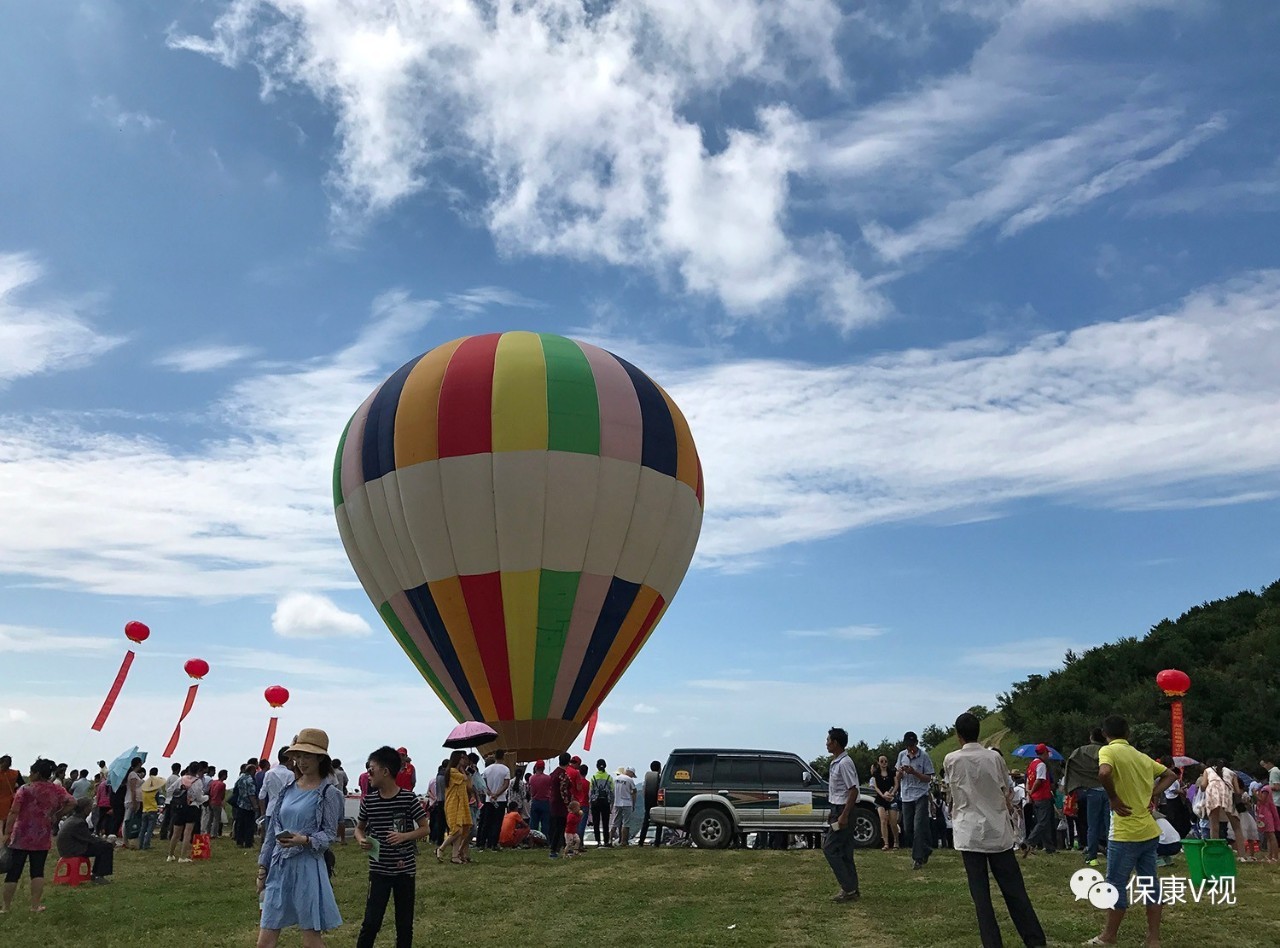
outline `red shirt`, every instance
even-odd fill
[[[210,782],[208,800],[210,806],[215,807],[222,807],[225,800],[226,783],[222,780],[215,778]]]
[[[570,836],[578,834],[581,819],[581,812],[577,813],[569,812],[566,819],[566,835]]]
[[[545,773],[533,773],[528,782],[530,797],[531,801],[551,801],[552,779],[550,775]]]
[[[1052,789],[1047,766],[1044,762],[1035,758],[1028,766],[1026,774],[1026,783],[1030,789],[1038,776],[1039,782],[1033,790],[1029,790],[1030,800],[1035,801],[1040,801],[1052,798]]]
[[[589,809],[590,803],[590,782],[576,770],[572,770],[570,773],[573,780],[573,789],[574,797],[582,808],[585,810]]]
[[[568,803],[575,799],[573,791],[574,785],[571,773],[576,774],[576,770],[571,772],[562,767],[557,767],[551,776],[552,782],[552,789],[550,799],[550,809],[553,816],[565,816],[568,812]]]
[[[414,767],[411,763],[405,762],[396,776],[396,782],[397,786],[403,789],[411,791],[416,787],[416,773]]]

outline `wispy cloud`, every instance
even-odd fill
[[[374,676],[369,672],[359,668],[300,654],[296,651],[280,652],[259,649],[222,647],[212,650],[209,658],[211,665],[217,664],[232,668],[268,672],[276,678],[306,678],[324,682],[357,684],[372,680]]]
[[[0,624],[0,653],[74,653],[88,651],[98,652],[120,647],[120,640],[108,637],[67,634],[40,628]]]
[[[208,372],[227,367],[256,354],[257,350],[251,347],[226,345],[205,345],[171,351],[160,356],[155,361],[158,366],[185,373]]]
[[[643,702],[638,702],[631,709],[633,713],[642,714],[654,714],[658,713],[659,709]]]
[[[164,125],[159,119],[142,110],[133,110],[124,108],[114,93],[103,96],[94,96],[91,101],[91,106],[95,114],[104,121],[122,131],[152,132]]]
[[[879,637],[885,634],[886,629],[876,626],[863,626],[855,625],[827,629],[807,630],[787,630],[783,632],[783,636],[797,638],[822,638],[851,641],[865,640]]]
[[[102,334],[93,328],[79,304],[51,298],[32,299],[32,289],[44,276],[44,270],[32,255],[0,253],[0,387],[19,378],[85,366],[122,343],[123,339]]]
[[[990,672],[1036,672],[1045,673],[1061,666],[1068,651],[1073,650],[1079,655],[1090,645],[1060,637],[1048,637],[1006,642],[965,652],[959,657],[960,664]]]
[[[311,593],[295,592],[282,597],[278,602],[272,616],[272,626],[277,635],[287,638],[322,638],[361,637],[370,635],[372,631],[368,623],[360,616],[344,611],[326,596]]]
[[[471,314],[476,314],[493,307],[536,309],[542,308],[544,304],[514,291],[496,286],[480,286],[446,297],[445,305],[449,308]]]

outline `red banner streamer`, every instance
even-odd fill
[[[1186,752],[1184,726],[1183,705],[1181,700],[1174,698],[1171,707],[1171,739],[1173,756],[1185,756]]]
[[[585,751],[590,751],[595,730],[598,723],[598,707],[592,711],[587,724],[586,733],[583,746]]]
[[[92,726],[92,730],[101,731],[118,697],[134,658],[135,654],[132,650],[127,650],[117,675]]]
[[[270,720],[262,752],[259,759],[265,759],[273,762],[276,758],[272,751],[274,745],[276,732],[277,728],[278,718],[273,716]]]
[[[162,755],[165,758],[172,757],[180,738],[181,724],[190,712],[194,702],[199,685],[193,683],[189,688],[182,712],[174,731]]]

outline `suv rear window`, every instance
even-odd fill
[[[715,758],[711,755],[699,755],[675,755],[669,760],[664,778],[669,785],[694,784],[708,784],[712,782],[712,775]]]

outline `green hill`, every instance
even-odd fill
[[[1027,765],[1025,760],[1011,756],[1011,751],[1025,742],[1004,723],[1003,717],[998,711],[984,718],[981,723],[979,741],[989,747],[998,747],[1003,751],[1006,762],[1012,769],[1023,769]],[[943,761],[947,753],[957,749],[960,745],[958,737],[952,732],[950,736],[930,749],[929,753],[936,770],[941,772]]]

